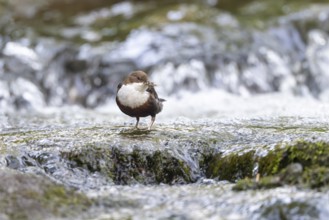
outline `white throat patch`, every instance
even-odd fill
[[[134,108],[142,106],[148,99],[150,95],[146,90],[147,86],[142,83],[130,83],[132,84],[122,85],[117,94],[118,99],[122,105],[132,108]]]

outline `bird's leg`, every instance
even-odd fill
[[[148,130],[151,130],[151,128],[155,120],[155,116],[152,116],[151,118],[151,122],[148,128]]]
[[[139,119],[141,118],[137,117],[136,118],[137,121],[136,122],[135,128],[138,129]]]

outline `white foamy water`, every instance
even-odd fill
[[[329,116],[329,103],[321,101],[308,97],[297,97],[289,94],[275,93],[251,96],[247,97],[233,95],[220,90],[210,89],[212,90],[203,91],[195,93],[186,92],[174,97],[162,97],[167,100],[164,104],[163,110],[157,117],[157,121],[164,121],[168,119],[182,118],[193,119],[242,119],[276,117],[299,117],[316,118],[320,120],[327,120]],[[97,111],[115,116],[115,118],[120,118],[127,120],[128,116],[126,117],[120,112],[113,99],[105,105],[97,109]]]

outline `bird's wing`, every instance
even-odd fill
[[[149,86],[147,90],[146,91],[150,93],[150,94],[154,96],[154,98],[161,102],[167,101],[165,99],[159,98],[157,93],[154,88],[154,86]]]

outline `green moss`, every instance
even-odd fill
[[[236,184],[234,185],[232,189],[236,191],[242,191],[252,189],[256,189],[255,185],[256,185],[254,180],[253,180],[249,178],[245,178],[245,179],[238,180]]]
[[[63,152],[62,155],[64,158],[69,160],[73,167],[82,167],[89,170],[91,172],[99,172],[112,179],[117,184],[128,184],[141,183],[145,184],[164,183],[170,184],[179,182],[182,183],[188,183],[194,181],[191,175],[190,167],[182,160],[177,158],[166,151],[159,151],[151,152],[146,150],[142,150],[137,148],[130,152],[127,152],[117,147],[109,148],[87,146],[78,151],[70,152]]]
[[[277,147],[275,151],[271,151],[264,157],[259,158],[258,165],[259,163],[259,173],[263,176],[271,175],[276,174],[279,172],[280,160],[281,162],[283,152],[279,150],[276,150],[280,148],[278,148]]]
[[[65,188],[65,187],[54,183],[42,176],[38,176],[30,174],[25,174],[9,169],[0,169],[0,194],[1,198],[0,205],[0,212],[6,215],[11,219],[47,219],[53,216],[62,217],[72,217],[78,214],[80,214],[91,206],[93,202],[84,195],[73,190]]]
[[[267,156],[259,158],[259,173],[263,176],[271,175],[279,173],[283,169],[292,163],[299,163],[305,168],[316,166],[329,166],[329,143],[323,142],[310,142],[300,141],[293,145],[288,146],[281,148],[283,147],[276,147],[274,151],[269,152]]]
[[[63,152],[62,151],[61,156],[68,159],[73,163],[70,164],[74,167],[81,167],[85,169],[87,169],[92,172],[99,172],[106,173],[107,171],[107,167],[102,163],[101,162],[102,159],[110,158],[110,152],[108,152],[96,146],[93,146],[89,145],[85,147],[89,149],[87,150],[82,149],[80,150],[69,152]]]
[[[294,184],[296,185],[301,183],[302,181],[302,168],[300,164],[296,163],[295,164],[291,164],[286,168],[281,170],[279,174],[266,176],[261,178],[257,181],[254,179],[247,179],[239,180],[235,186],[234,185],[233,190],[237,190],[238,191],[251,189],[255,190],[256,189],[268,189],[277,187],[282,186],[286,184],[290,184],[290,185]]]
[[[148,162],[148,166],[152,171],[154,173],[156,182],[159,183],[186,183],[193,182],[193,177],[192,179],[191,174],[190,167],[188,167],[185,161],[183,161],[171,156],[170,154],[158,151],[155,152],[155,153],[150,156],[147,157]]]
[[[314,132],[328,132],[328,128],[324,127],[316,127],[309,129]]]
[[[145,179],[143,179],[143,175],[145,172],[145,166],[146,162],[141,150],[135,149],[131,152],[124,152],[117,148],[112,148],[112,155],[106,163],[113,164],[111,171],[115,183],[120,184],[144,183]]]
[[[221,154],[214,155],[210,160],[208,167],[206,170],[206,176],[210,178],[217,178],[221,180],[226,180],[234,182],[239,179],[242,179],[246,177],[252,177],[252,174],[254,166],[254,151],[250,151],[241,155],[237,154],[231,154],[226,156],[222,156]]]
[[[259,157],[258,159],[259,173],[262,178],[257,182],[249,179],[239,181],[234,189],[238,190],[251,189],[270,188],[282,185],[296,185],[304,187],[316,188],[327,187],[329,184],[329,143],[323,142],[312,142],[300,141],[295,144],[283,147],[277,146],[274,150],[269,152],[265,157]]]
[[[282,186],[282,183],[278,177],[274,176],[270,176],[262,178],[258,181],[256,181],[253,179],[247,178],[240,180],[234,185],[232,189],[236,191],[250,190],[263,189],[268,189],[277,187]]]
[[[78,208],[81,211],[86,210],[92,203],[85,195],[74,192],[75,191],[65,189],[63,186],[55,185],[47,188],[44,193],[42,198],[41,199],[42,203],[47,204],[52,213],[62,216],[68,216],[73,215],[76,210],[74,209]],[[64,208],[67,211],[63,212]]]
[[[303,167],[309,167],[314,165],[327,166],[329,165],[329,143],[323,142],[316,142],[314,143],[306,142],[300,141],[302,142],[299,142],[295,145],[289,147],[285,156],[283,159],[283,163],[289,163],[296,162],[301,163]]]
[[[328,187],[329,185],[329,168],[327,167],[317,167],[313,168],[307,168],[303,174],[303,180],[307,186],[308,186],[311,188],[315,188]]]
[[[261,215],[261,219],[319,219],[319,214],[320,212],[316,207],[305,202],[294,201],[287,204],[287,203],[279,201],[275,202],[275,203],[268,206],[262,211]]]

